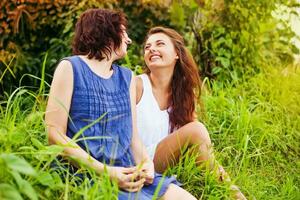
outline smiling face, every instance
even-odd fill
[[[129,37],[127,33],[126,28],[124,25],[121,25],[122,35],[122,41],[120,47],[115,50],[115,52],[117,59],[123,58],[127,53],[127,49],[128,45],[132,43],[132,41]]]
[[[166,34],[162,33],[156,33],[149,36],[145,44],[144,51],[144,59],[147,66],[150,70],[150,71],[156,68],[161,67],[159,68],[166,67],[170,67],[174,68],[178,57],[174,47],[174,45],[171,40]]]

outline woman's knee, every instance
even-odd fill
[[[170,184],[166,192],[161,199],[164,200],[196,200],[196,198],[191,194],[187,191],[180,187],[174,184]]]
[[[189,122],[191,123],[187,124],[188,128],[188,131],[191,142],[196,142],[198,144],[200,142],[206,145],[211,145],[211,141],[209,135],[209,134],[206,128],[201,122],[195,121],[193,122]]]

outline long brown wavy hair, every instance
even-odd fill
[[[146,37],[145,41],[152,35],[158,33],[162,33],[168,36],[171,40],[174,46],[176,52],[179,58],[176,63],[175,66],[171,82],[171,94],[168,101],[169,103],[169,118],[171,126],[171,132],[175,129],[179,128],[190,122],[194,121],[195,117],[195,110],[197,101],[201,94],[201,81],[198,68],[192,56],[189,51],[185,46],[183,37],[179,33],[174,30],[170,28],[160,27],[154,27],[149,30]],[[149,74],[150,72],[149,68],[145,67],[145,73]]]

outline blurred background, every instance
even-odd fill
[[[201,70],[202,77],[213,79],[237,80],[241,74],[245,72],[255,73],[265,66],[280,63],[288,64],[294,62],[294,55],[299,53],[299,6],[299,2],[295,0],[254,0],[250,1],[234,0],[148,0],[126,1],[109,0],[103,1],[96,0],[1,0],[0,27],[0,84],[2,95],[4,91],[10,92],[21,84],[19,79],[27,73],[40,77],[42,62],[46,54],[46,81],[50,80],[58,60],[71,54],[70,47],[75,21],[85,9],[101,7],[121,10],[126,13],[129,21],[129,36],[133,39],[133,43],[129,49],[128,57],[120,62],[139,73],[143,64],[142,53],[143,39],[148,29],[157,25],[172,27],[184,35],[187,44],[194,56]],[[25,85],[38,86],[38,81],[27,76],[21,80]]]

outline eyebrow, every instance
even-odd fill
[[[161,42],[165,42],[163,40],[159,39],[154,42],[156,43]],[[146,43],[145,46],[149,45],[151,43]]]

